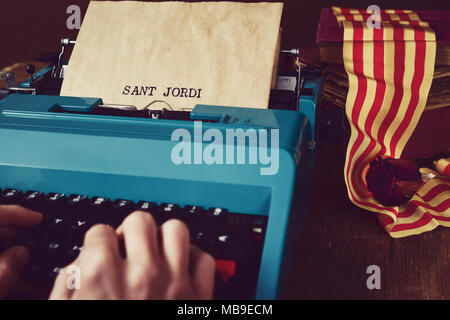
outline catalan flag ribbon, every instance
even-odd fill
[[[376,201],[368,190],[365,178],[370,162],[378,156],[394,158],[400,158],[403,150],[417,124],[424,109],[433,77],[436,52],[436,39],[434,31],[411,10],[383,10],[379,12],[379,29],[366,22],[373,15],[365,10],[348,9],[333,7],[333,11],[344,32],[343,56],[345,68],[349,79],[349,89],[346,102],[346,114],[351,127],[351,134],[347,150],[344,173],[349,197],[353,203],[362,208],[378,213],[378,217],[388,234],[393,237],[402,237],[429,231],[440,225],[450,226],[450,181],[443,179],[433,179],[425,183],[405,206],[385,207]]]

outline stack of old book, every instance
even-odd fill
[[[437,153],[450,152],[450,129],[449,125],[450,121],[450,11],[416,11],[423,21],[427,21],[436,34],[437,48],[434,75],[426,106],[418,125],[403,152],[403,158],[419,158],[428,157]],[[343,63],[343,30],[339,25],[331,7],[322,10],[316,39],[319,47],[323,70],[324,83],[322,97],[323,104],[330,108],[345,108],[348,86],[348,78]]]
[[[343,66],[344,65],[326,65],[323,72],[324,81],[322,98],[328,102],[336,105],[336,106],[344,108],[348,89],[348,81],[347,74]],[[436,66],[432,85],[430,89],[426,106],[426,111],[433,109],[437,109],[450,106],[450,66]]]

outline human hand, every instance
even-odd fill
[[[35,226],[41,222],[42,218],[41,214],[16,205],[0,205],[0,240],[4,241],[13,240],[18,234],[20,228],[27,228]],[[9,248],[0,254],[0,298],[2,298],[16,285],[23,270],[29,259],[29,252],[25,247],[16,245]]]
[[[120,227],[116,230],[106,225],[97,225],[88,230],[85,236],[83,250],[75,261],[69,266],[61,270],[55,282],[49,299],[175,299],[212,299],[215,269],[215,261],[210,255],[191,245],[189,231],[185,224],[178,220],[169,220],[158,229],[152,216],[145,212],[138,211],[131,214],[125,219]],[[80,272],[80,289],[70,289],[67,284],[69,275],[67,271],[72,266],[76,266]]]

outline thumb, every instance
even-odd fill
[[[22,246],[13,246],[0,255],[0,299],[4,297],[16,284],[18,281],[22,272],[30,257],[28,250]]]

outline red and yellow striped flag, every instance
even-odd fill
[[[435,32],[411,10],[381,10],[379,28],[368,26],[367,21],[371,15],[364,10],[348,9],[333,7],[334,12],[340,24],[344,29],[343,55],[345,68],[349,79],[349,89],[346,102],[346,114],[351,127],[351,134],[347,150],[344,173],[349,196],[352,202],[362,208],[378,213],[382,225],[392,237],[402,237],[431,230],[440,225],[450,226],[450,180],[433,179],[424,184],[407,204],[395,207],[384,207],[376,201],[368,190],[365,178],[370,162],[378,156],[384,157],[399,158],[424,109],[433,77],[436,52]]]

